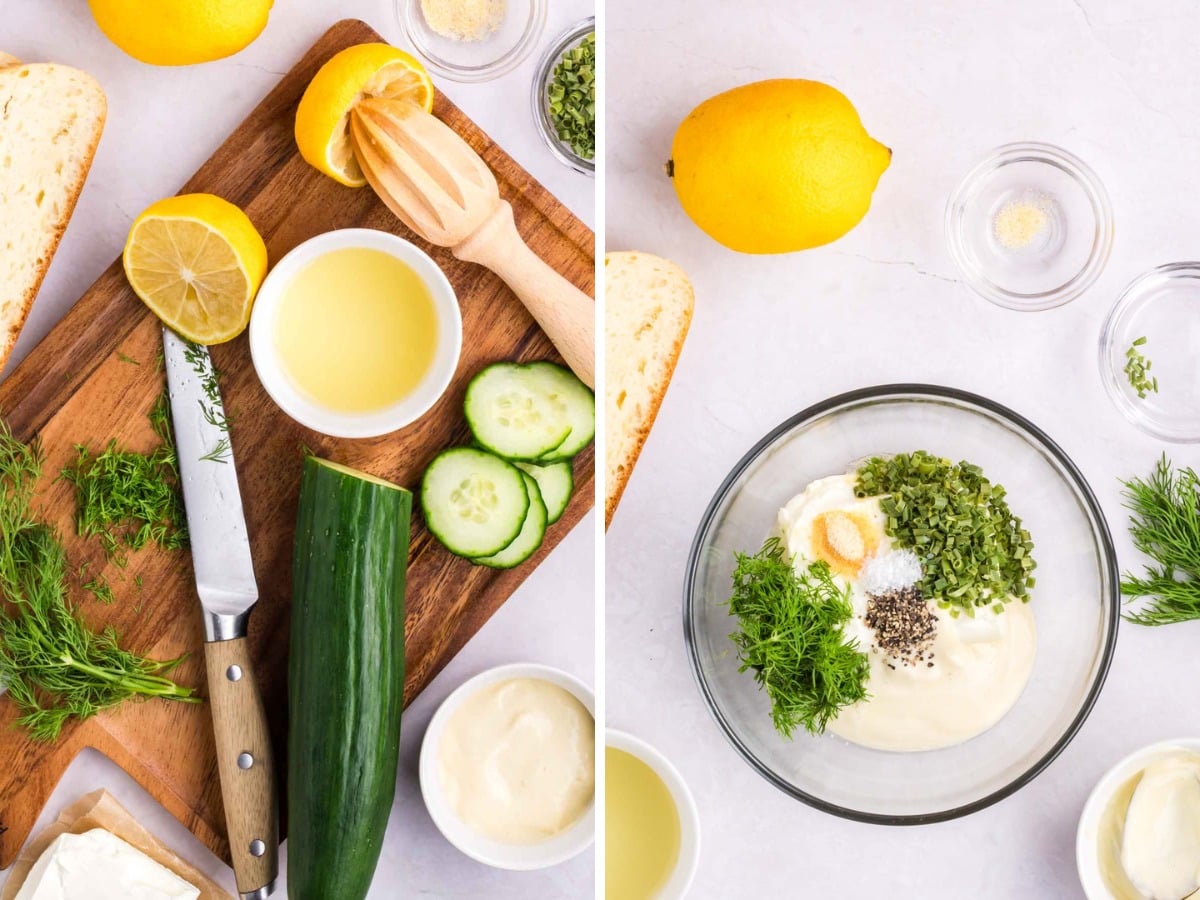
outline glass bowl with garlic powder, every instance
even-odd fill
[[[1077,157],[1054,145],[1030,142],[1009,144],[994,150],[969,172],[949,197],[946,210],[946,235],[951,254],[969,286],[991,302],[1011,309],[1035,311],[1053,308],[1075,299],[1094,283],[1108,260],[1113,240],[1113,217],[1108,195],[1094,171]]]
[[[405,37],[433,73],[460,82],[483,82],[499,77],[513,70],[527,58],[540,39],[546,24],[547,0],[396,0],[396,15]]]

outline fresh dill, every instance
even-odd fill
[[[739,629],[729,636],[737,648],[741,672],[752,671],[757,682],[766,690],[771,702],[773,724],[779,733],[789,739],[798,725],[812,734],[821,734],[842,709],[867,697],[868,656],[860,651],[856,641],[844,635],[843,628],[853,615],[848,588],[838,587],[827,564],[819,561],[798,572],[778,538],[770,538],[755,555],[737,553],[732,595],[727,603],[730,614],[737,617]]]
[[[210,452],[200,457],[201,460],[223,463],[228,463],[231,446],[230,440],[227,438],[221,438]]]
[[[10,605],[0,610],[0,677],[20,714],[17,721],[38,741],[53,741],[71,718],[83,719],[133,698],[160,697],[198,703],[191,690],[166,677],[183,659],[159,662],[145,658],[120,647],[118,634],[111,627],[99,633],[90,629],[67,604],[67,558],[55,529],[34,517],[33,506],[34,487],[42,471],[42,457],[36,444],[22,444],[0,421],[0,596]]]
[[[131,364],[136,366],[140,366],[140,362],[122,352],[118,351],[116,355],[119,361],[127,364]]]
[[[165,389],[148,413],[149,422],[160,442],[159,446],[147,454],[122,449],[112,440],[99,455],[93,455],[85,445],[78,445],[75,462],[63,470],[60,477],[76,487],[78,533],[85,537],[100,537],[107,556],[122,566],[128,561],[124,549],[140,550],[151,542],[167,549],[178,549],[187,545],[186,517],[180,491],[177,455],[170,421],[169,402]]]
[[[82,584],[82,588],[92,593],[97,600],[105,604],[113,604],[115,597],[112,588],[101,576],[97,576]]]
[[[62,479],[75,486],[77,506],[76,529],[82,537],[99,537],[107,555],[121,566],[127,562],[126,549],[137,551],[152,543],[169,550],[178,549],[187,545],[186,518],[179,490],[178,474],[174,464],[174,452],[160,447],[148,454],[121,449],[114,440],[100,453],[94,456],[85,445],[78,445],[75,463],[62,471]]]
[[[1121,583],[1121,590],[1127,601],[1149,598],[1149,602],[1136,612],[1125,616],[1129,621],[1142,625],[1163,625],[1200,618],[1200,475],[1192,468],[1174,468],[1164,453],[1148,479],[1134,478],[1124,482],[1125,507],[1131,511],[1130,532],[1135,547],[1151,559],[1152,563],[1144,567],[1141,578],[1126,574]]]
[[[200,380],[201,387],[204,397],[199,402],[205,420],[211,425],[228,434],[233,419],[225,413],[219,386],[219,373],[212,360],[207,348],[190,341],[185,341],[184,359],[189,363]],[[230,458],[231,448],[230,440],[226,437],[219,440],[215,448],[199,458],[206,461],[225,462]]]

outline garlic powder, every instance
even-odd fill
[[[480,41],[488,37],[498,29],[506,13],[506,0],[420,0],[421,12],[429,28],[438,34],[454,40],[473,42]]]

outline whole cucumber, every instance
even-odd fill
[[[412,494],[396,485],[328,461],[310,457],[305,459],[294,543],[293,594],[289,672],[290,731],[288,745],[288,896],[294,900],[361,900],[366,896],[376,867],[395,792],[404,680],[404,598]]]

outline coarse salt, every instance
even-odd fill
[[[859,582],[860,587],[869,594],[877,594],[905,589],[914,585],[922,578],[922,567],[918,557],[912,550],[903,549],[886,552],[875,556],[868,560],[863,567]]]

